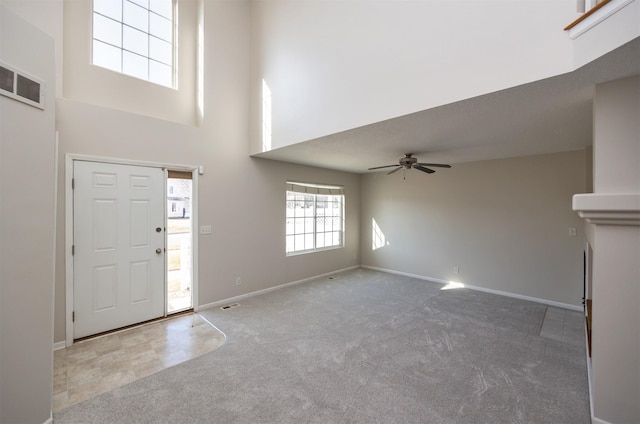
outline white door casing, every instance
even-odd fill
[[[73,220],[73,238],[74,252],[73,269],[74,339],[164,316],[165,311],[165,251],[164,247],[165,227],[164,171],[158,168],[84,161],[74,161]]]

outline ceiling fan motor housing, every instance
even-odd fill
[[[412,157],[409,155],[406,156],[401,158],[399,162],[400,165],[407,169],[411,168],[413,164],[417,163],[417,158]]]

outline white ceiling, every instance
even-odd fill
[[[364,174],[371,167],[396,163],[404,153],[413,153],[422,162],[458,163],[582,149],[592,143],[592,101],[595,84],[640,74],[640,37],[573,72],[501,91],[426,110],[254,155],[258,157]]]

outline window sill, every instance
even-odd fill
[[[286,257],[298,256],[307,254],[312,253],[322,252],[332,250],[341,249],[345,247],[346,246],[342,245],[340,246],[333,246],[324,248],[305,250],[304,251],[286,252]]]

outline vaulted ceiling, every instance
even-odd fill
[[[458,163],[582,149],[592,143],[592,108],[594,89],[596,84],[640,74],[640,37],[570,73],[422,111],[261,153],[253,156],[363,174],[371,167],[396,163],[404,153],[413,153],[423,162]]]

